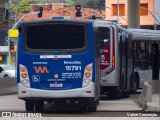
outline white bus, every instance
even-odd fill
[[[133,44],[134,56],[134,78],[131,84],[131,88],[132,86],[131,92],[136,93],[136,92],[138,88],[142,88],[145,81],[153,80],[152,79],[152,44],[154,43],[158,43],[159,45],[160,37],[160,31],[153,30],[139,29],[128,29],[128,31],[132,33],[133,37],[134,45]],[[159,51],[160,49],[160,44],[159,46]],[[160,79],[160,74],[159,77]]]
[[[101,39],[104,39],[105,44],[103,48],[104,49],[101,49],[102,54],[101,57],[101,95],[107,95],[108,98],[114,98],[129,97],[130,89],[130,84],[132,80],[133,74],[133,53],[132,48],[133,44],[132,39],[132,34],[125,29],[122,28],[112,23],[107,23],[109,24],[103,25],[102,30],[105,29],[106,29],[101,36]]]

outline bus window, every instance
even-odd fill
[[[85,26],[83,25],[79,25],[57,24],[45,24],[39,25],[40,24],[36,25],[28,25],[26,29],[26,44],[27,48],[36,50],[40,49],[43,50],[47,49],[48,50],[55,50],[71,49],[69,50],[76,49],[80,49],[85,47]]]
[[[104,43],[104,45],[108,45],[110,42],[110,30],[111,29],[107,28],[100,27],[99,30],[99,37],[100,41],[103,41]]]
[[[139,68],[144,70],[145,69],[149,69],[149,60],[150,62],[149,57],[149,53],[150,55],[149,50],[149,46],[148,48],[149,44],[148,46],[149,43],[141,41],[136,41],[134,45],[134,52],[135,64],[135,68]]]
[[[110,45],[110,29],[106,27],[99,27],[98,31],[99,33],[99,37],[100,41],[103,41],[104,45],[102,46],[104,46],[101,50],[101,54],[102,52],[101,57],[101,70],[103,70],[107,68],[109,65],[110,67],[110,48],[111,50]]]

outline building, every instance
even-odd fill
[[[7,41],[5,40],[7,40],[8,32],[8,19],[7,21],[8,15],[8,0],[0,0],[0,64],[6,64],[8,61],[8,50],[9,50],[7,45]]]
[[[8,22],[6,18],[8,17],[7,13],[8,15],[8,8],[7,10],[8,6],[8,3],[7,5],[8,0],[1,0],[0,3],[0,46],[3,45],[5,45],[5,38],[7,34],[6,31],[8,28]]]
[[[155,12],[160,12],[159,8],[158,8],[160,5],[160,0],[140,0],[140,28],[147,29],[154,29],[154,24],[155,22],[154,18],[151,13],[153,13],[153,15],[156,15]],[[117,20],[117,0],[106,0],[106,19],[111,20]],[[119,21],[120,25],[128,26],[127,25],[127,18],[128,10],[127,10],[129,6],[128,7],[127,1],[129,0],[119,0],[119,6],[120,16]],[[157,17],[160,21],[160,14],[158,14]]]
[[[46,11],[50,11],[59,9],[64,7],[68,4],[60,3],[42,3],[36,4],[38,3],[34,4],[31,4],[30,10],[31,12],[35,12],[39,11],[39,7],[43,7],[43,10]]]
[[[73,19],[91,19],[92,15],[96,15],[94,16],[99,17],[99,15],[92,11],[94,9],[90,8],[83,8],[82,17],[76,17],[76,15],[75,11],[76,11],[74,7],[67,7],[67,5],[63,3],[41,3],[37,4],[31,4],[30,12],[37,12],[39,11],[39,7],[43,7],[44,11],[42,17],[40,18],[39,19],[37,14],[31,14],[22,19],[22,21],[37,20],[47,19],[51,19],[54,16],[68,16]],[[98,11],[100,10],[94,10],[98,13],[102,13],[101,14],[104,18],[105,14],[105,11],[104,10]],[[21,14],[19,14],[17,18],[19,19],[23,17],[25,14],[23,13]]]

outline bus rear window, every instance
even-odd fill
[[[37,25],[31,25],[27,26],[26,31],[26,42],[27,48],[32,49],[57,49],[79,49],[84,47],[85,45],[85,25],[67,24],[39,24]]]

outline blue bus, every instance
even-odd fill
[[[17,76],[18,94],[18,98],[25,101],[25,105],[26,111],[36,111],[40,112],[44,110],[44,102],[48,101],[57,104],[68,104],[72,105],[77,106],[79,110],[90,111],[96,111],[99,102],[100,90],[100,47],[103,47],[103,41],[100,41],[99,36],[98,22],[95,22],[91,20],[74,20],[56,19],[51,20],[31,21],[25,22],[21,22],[18,27],[19,33],[18,43],[17,62]]]

